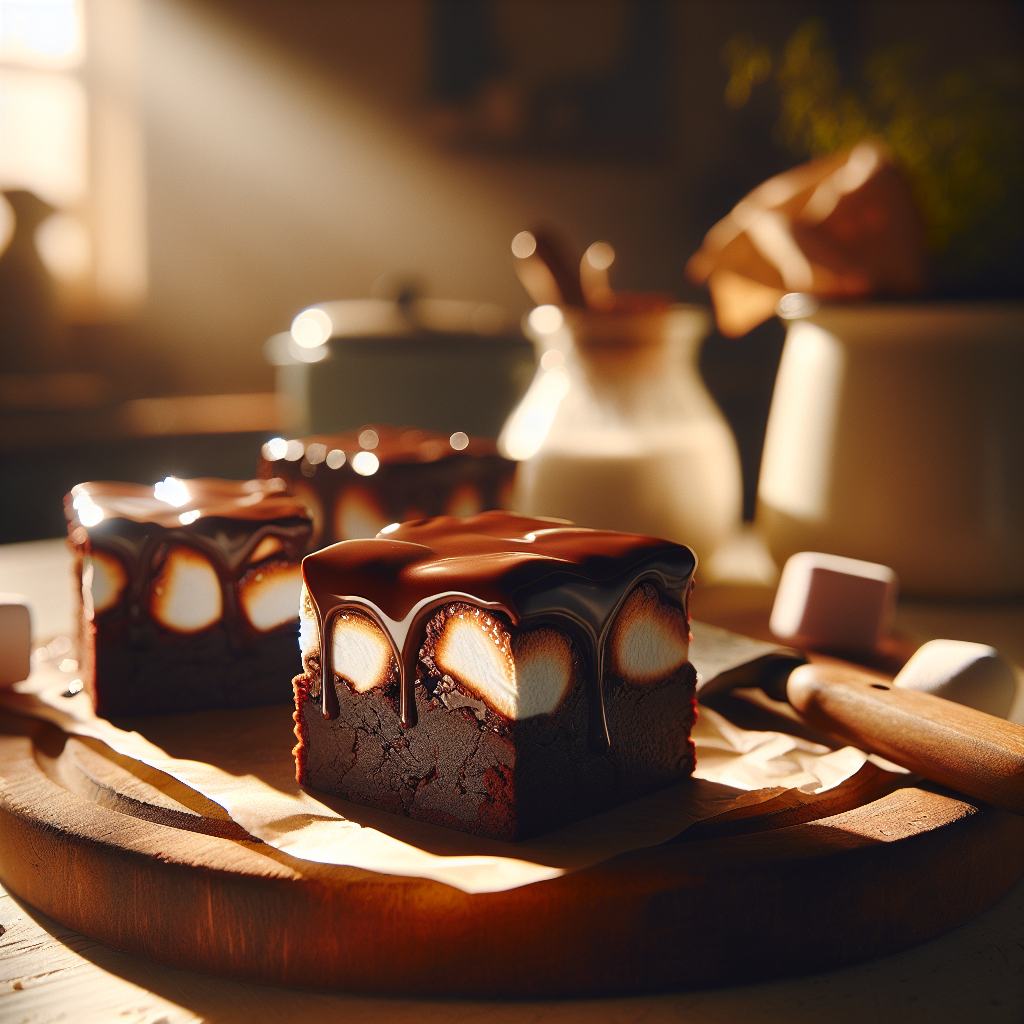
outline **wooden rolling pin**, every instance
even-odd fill
[[[791,672],[784,687],[788,701],[812,725],[879,754],[924,777],[1017,814],[1024,815],[1024,727],[930,694],[891,686],[853,668],[829,664],[804,664]]]

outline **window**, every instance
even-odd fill
[[[70,317],[77,321],[106,320],[128,313],[146,294],[144,177],[136,76],[139,45],[139,0],[0,0],[0,190],[27,189],[55,210],[38,227],[35,240],[41,256],[58,283]],[[0,203],[0,247],[7,245],[15,222],[11,207]]]

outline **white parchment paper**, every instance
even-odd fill
[[[538,838],[518,843],[503,843],[369,809],[301,788],[294,780],[290,707],[284,706],[194,716],[196,730],[212,729],[213,744],[197,733],[193,747],[204,752],[202,760],[168,752],[168,718],[141,719],[143,732],[124,730],[94,715],[87,694],[68,695],[69,677],[54,669],[39,669],[27,680],[0,691],[0,706],[49,721],[68,734],[100,741],[116,753],[152,767],[214,802],[252,836],[298,859],[432,879],[469,893],[503,891],[582,869],[623,853],[667,842],[696,822],[739,807],[771,800],[791,789],[815,795],[845,783],[864,767],[870,756],[850,746],[836,750],[781,733],[742,730],[711,709],[702,707],[693,735],[699,763],[693,779]],[[268,750],[246,741],[246,721],[259,721],[264,736],[269,724],[276,740]],[[191,732],[180,728],[182,716],[177,716],[176,737]]]

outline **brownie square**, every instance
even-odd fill
[[[301,665],[297,641],[301,559],[313,527],[303,503],[283,494],[284,486],[276,481],[168,480],[154,486],[98,481],[77,485],[65,500],[79,603],[80,651],[83,679],[98,714],[109,716],[191,711],[284,702],[291,698],[290,681]]]
[[[694,768],[695,672],[688,660],[687,601],[696,560],[689,548],[652,538],[572,527],[562,522],[491,512],[463,519],[448,517],[404,524],[374,539],[341,543],[305,558],[301,639],[304,672],[295,679],[297,779],[312,788],[393,812],[498,839],[515,840],[545,832],[686,778]]]
[[[289,491],[307,504],[315,521],[310,550],[343,540],[371,538],[388,524],[443,515],[463,516],[508,506],[516,463],[499,456],[494,441],[455,434],[450,436],[418,428],[375,425],[336,435],[317,435],[286,442],[280,438],[263,446],[256,473],[262,479],[277,477],[287,481]]]

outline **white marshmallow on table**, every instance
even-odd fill
[[[927,692],[1002,718],[1008,717],[1016,696],[1017,682],[1011,666],[993,647],[965,641],[937,639],[926,643],[916,651],[894,680],[895,687]]]
[[[869,651],[875,648],[879,640],[891,628],[899,582],[893,570],[883,565],[819,552],[801,552],[790,557],[783,568],[769,624],[773,635],[799,646],[842,651]]]
[[[27,678],[30,672],[31,638],[31,619],[28,599],[18,594],[0,593],[0,685],[9,685]]]

